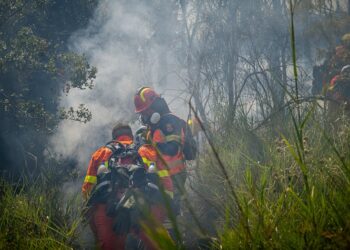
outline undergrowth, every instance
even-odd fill
[[[18,185],[12,185],[1,179],[0,184],[1,195],[0,198],[0,249],[73,249],[76,245],[77,229],[81,219],[75,215],[73,218],[73,200],[66,204],[63,203],[62,191],[57,187],[42,186],[42,183],[30,183]]]
[[[350,123],[347,116],[340,117],[337,122],[323,127],[322,116],[314,109],[312,114],[306,115],[312,104],[303,110],[301,116],[306,119],[302,126],[296,124],[290,118],[288,133],[276,136],[270,131],[265,130],[256,131],[255,135],[261,146],[259,156],[253,151],[249,151],[250,145],[254,147],[254,141],[246,139],[245,133],[241,130],[218,140],[217,147],[238,197],[236,201],[231,194],[225,179],[220,173],[219,165],[208,152],[202,155],[197,171],[199,176],[194,188],[205,193],[206,199],[211,201],[215,207],[220,207],[220,213],[214,218],[208,218],[215,227],[223,249],[348,249],[350,244]],[[211,205],[202,200],[199,205],[210,207]],[[238,211],[237,204],[242,207],[242,212]]]

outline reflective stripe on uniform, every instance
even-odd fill
[[[153,141],[157,143],[163,143],[170,142],[174,141],[179,143],[180,144],[184,143],[183,142],[182,137],[179,135],[172,134],[165,136],[163,132],[161,130],[158,130],[154,133],[153,137],[154,135]]]
[[[149,160],[147,159],[149,158],[143,157],[142,158],[143,162],[149,167],[151,164],[155,164],[153,161]]]
[[[164,190],[166,194],[168,194],[172,200],[174,197],[174,196],[173,192],[166,190]]]
[[[157,173],[159,177],[165,177],[170,176],[169,171],[167,170],[158,170]],[[155,165],[155,162],[153,161],[148,160],[146,157],[142,157],[143,162],[144,162],[149,168],[152,164]]]
[[[109,161],[105,161],[104,164],[104,166],[108,168],[109,164]]]
[[[170,175],[168,170],[161,170],[157,171],[159,177],[166,177]]]
[[[181,136],[177,135],[167,135],[169,136],[165,136],[165,142],[169,142],[173,141],[177,142],[181,144],[182,142]]]
[[[87,175],[84,180],[85,183],[89,183],[94,184],[97,182],[97,178],[98,177],[94,176]]]
[[[181,156],[177,155],[175,159],[175,157],[170,157],[166,155],[161,155],[161,154],[157,148],[157,150],[162,164],[160,165],[166,165],[167,171],[168,169],[170,175],[173,175],[178,173],[185,168],[185,163],[183,159],[184,158],[178,158]]]

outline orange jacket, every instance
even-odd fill
[[[112,150],[105,146],[103,146],[93,153],[93,154],[89,163],[86,176],[82,187],[82,192],[85,199],[87,199],[90,193],[95,185],[97,181],[97,171],[98,167],[106,161],[108,161],[112,154]],[[118,142],[125,145],[129,145],[133,143],[132,139],[128,136],[120,136],[116,139],[116,143]]]
[[[159,177],[165,191],[172,199],[173,197],[173,185],[169,171],[165,168],[164,164],[161,164],[159,158],[155,149],[152,145],[148,144],[144,144],[139,148],[138,152],[144,163],[146,170],[152,165],[156,166],[157,173]]]
[[[173,114],[169,113],[162,116],[159,122],[155,128],[151,128],[150,139],[153,145],[157,150],[160,158],[158,166],[159,168],[160,164],[163,169],[168,169],[171,176],[179,173],[184,170],[186,166],[184,157],[183,153],[183,149],[185,138],[183,125],[184,121]]]

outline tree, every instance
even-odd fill
[[[18,176],[25,166],[30,174],[35,172],[43,162],[48,135],[53,132],[59,119],[59,97],[64,90],[67,94],[70,88],[91,88],[96,74],[96,68],[92,67],[83,56],[69,52],[67,42],[72,32],[87,25],[89,19],[98,2],[93,0],[68,1],[42,0],[28,1],[24,0],[16,1],[5,0],[0,2],[0,114],[2,121],[0,127],[0,149],[1,175],[8,175],[7,171]],[[85,107],[81,106],[77,112],[71,110],[63,113],[63,118],[73,118],[87,120],[91,118]]]

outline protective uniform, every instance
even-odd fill
[[[340,73],[332,78],[329,84],[327,91],[327,96],[330,100],[327,102],[328,106],[328,116],[336,125],[340,121],[342,121],[337,118],[345,114],[349,116],[350,112],[350,65],[346,65],[341,69]]]
[[[186,123],[181,119],[174,115],[170,113],[162,116],[160,120],[157,124],[151,126],[150,137],[152,144],[158,152],[157,167],[162,169],[166,169],[168,170],[174,184],[174,198],[175,208],[177,215],[180,211],[180,201],[181,195],[184,191],[184,187],[187,175],[186,166],[183,152],[184,142],[184,130]]]
[[[349,106],[350,96],[350,64],[348,69],[349,73],[342,72],[340,75],[337,75],[330,80],[329,93],[330,97],[339,104],[346,104],[344,108],[349,109],[350,105]]]
[[[164,159],[166,166],[169,170],[170,175],[172,176],[179,173],[185,169],[185,161],[182,150],[184,145],[184,121],[170,113],[162,116],[159,122],[155,125],[151,127],[151,138],[152,143],[158,150],[162,159]]]
[[[163,190],[168,196],[168,201],[163,200],[167,197],[162,198],[163,202],[156,204],[152,205],[151,212],[154,218],[163,225],[164,228],[171,234],[173,233],[173,229],[168,217],[168,211],[166,211],[164,202],[169,202],[169,204],[173,204],[171,200],[173,199],[174,193],[172,180],[169,172],[167,168],[165,168],[164,164],[159,164],[158,160],[159,160],[156,149],[149,143],[149,139],[147,135],[147,128],[143,127],[141,133],[136,132],[136,140],[141,141],[140,146],[138,150],[139,155],[144,163],[145,168],[149,175],[156,175],[151,177],[161,190]]]
[[[157,153],[153,146],[149,144],[144,144],[139,148],[138,152],[143,161],[145,165],[146,170],[150,169],[151,168],[155,168],[156,174],[159,176],[161,184],[163,185],[164,190],[169,196],[169,197],[173,198],[173,184],[170,175],[169,171],[165,168],[164,164],[159,164],[157,157]]]
[[[100,165],[108,160],[112,154],[112,150],[109,148],[105,146],[104,146],[100,148],[93,154],[89,163],[87,173],[82,187],[82,191],[84,198],[88,198],[88,197],[91,192],[97,181],[97,170]],[[131,137],[126,135],[121,135],[123,136],[119,136],[116,140],[116,143],[120,143],[126,145],[130,145],[134,142],[133,141]],[[127,158],[126,159],[122,159],[124,165],[125,164],[130,164],[132,160]]]
[[[181,195],[184,191],[184,186],[187,175],[184,155],[185,135],[186,122],[170,112],[166,103],[154,90],[148,87],[141,87],[134,97],[135,111],[137,113],[141,113],[141,120],[149,126],[150,130],[150,140],[157,153],[157,161],[156,159],[157,168],[168,170],[174,185],[174,201],[176,208],[176,213],[179,213],[180,209],[180,199]]]
[[[350,63],[350,33],[343,35],[342,39],[342,44],[336,47],[334,55],[330,58],[329,62],[326,61],[326,64],[328,64],[327,71],[326,83],[329,83],[332,78],[339,74],[343,66],[344,66]]]
[[[89,217],[90,226],[99,244],[100,248],[108,250],[113,249],[125,249],[125,235],[117,235],[113,230],[113,226],[115,222],[112,217],[107,216],[106,211],[108,206],[104,203],[98,203],[93,205],[89,212],[90,218]],[[97,181],[97,174],[98,168],[102,163],[108,167],[108,162],[113,152],[109,147],[105,146],[100,148],[93,154],[88,167],[87,174],[84,181],[82,188],[83,196],[87,199],[91,192]],[[117,137],[115,143],[119,143],[125,145],[131,145],[133,142],[131,137],[126,135],[122,135]],[[121,164],[131,164],[134,159],[128,158],[121,159]],[[117,198],[121,198],[125,190],[118,190],[117,195],[116,193]]]

